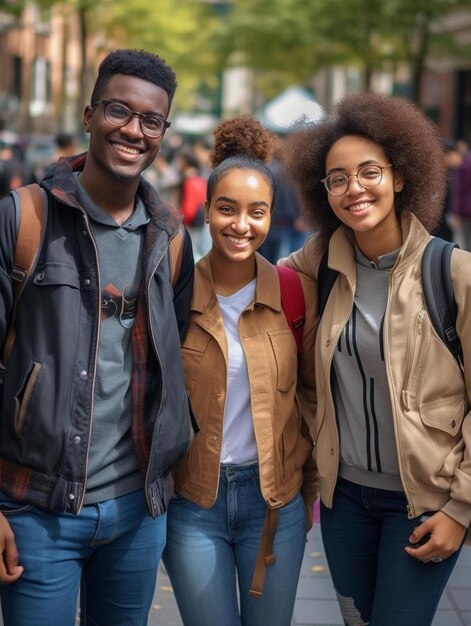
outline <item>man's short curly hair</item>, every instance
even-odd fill
[[[99,67],[98,74],[91,97],[91,103],[98,102],[112,77],[117,74],[123,74],[137,77],[150,82],[156,85],[166,91],[170,108],[175,92],[177,85],[175,73],[165,61],[157,55],[143,50],[131,49],[118,49],[109,53],[101,63]]]
[[[347,95],[337,103],[331,115],[320,122],[303,128],[293,133],[286,141],[286,170],[297,191],[306,217],[318,231],[325,245],[340,223],[330,207],[326,190],[321,180],[326,174],[325,166],[328,153],[335,142],[345,135],[356,135],[364,137],[381,146],[388,160],[404,181],[404,188],[396,197],[395,203],[398,214],[403,210],[412,211],[429,232],[438,225],[442,211],[446,187],[446,172],[439,130],[414,104],[403,99],[370,93]]]

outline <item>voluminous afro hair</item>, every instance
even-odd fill
[[[377,143],[384,151],[395,172],[403,177],[404,189],[396,195],[395,203],[398,214],[403,210],[412,211],[429,232],[438,225],[442,211],[446,187],[446,172],[439,130],[415,105],[403,99],[368,93],[348,95],[337,103],[331,115],[320,122],[303,128],[289,136],[286,143],[286,171],[297,191],[304,212],[314,228],[318,230],[324,246],[341,222],[330,208],[327,192],[321,180],[326,174],[325,166],[328,153],[335,142],[345,135],[358,135]]]
[[[167,94],[170,108],[175,92],[177,85],[175,73],[165,61],[157,55],[143,50],[129,49],[119,49],[109,53],[101,63],[99,67],[97,79],[91,97],[92,104],[100,100],[102,94],[111,78],[117,74],[123,74],[137,77],[150,82],[163,89]]]
[[[270,161],[276,142],[276,137],[256,120],[248,116],[242,116],[220,122],[214,132],[215,143],[210,156],[210,163],[213,169],[208,181],[207,200],[209,204],[215,186],[222,176],[230,170],[235,169],[255,170],[259,172],[268,180],[274,197],[275,185],[273,176],[266,164]]]

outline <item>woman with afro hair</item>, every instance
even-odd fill
[[[182,348],[187,390],[201,431],[173,474],[175,491],[168,510],[168,534],[164,560],[185,626],[290,626],[297,586],[317,483],[309,427],[315,411],[314,341],[317,323],[315,282],[300,276],[305,305],[305,319],[302,355],[298,356],[296,341],[283,310],[278,272],[258,251],[268,233],[275,190],[273,177],[267,166],[274,144],[274,137],[256,121],[246,116],[222,122],[216,130],[211,172],[208,182],[205,216],[212,239],[212,249],[196,265],[190,325]],[[296,272],[289,272],[290,280],[297,280]]]
[[[339,102],[331,115],[315,125],[300,129],[290,137],[287,169],[316,232],[286,263],[317,280],[320,261],[327,251],[328,266],[338,272],[319,325],[315,348],[316,378],[318,404],[313,436],[320,483],[322,536],[343,619],[348,626],[430,626],[441,595],[459,554],[471,516],[471,254],[455,249],[451,257],[451,272],[458,312],[456,327],[463,349],[463,371],[434,330],[424,300],[420,263],[431,232],[440,219],[445,188],[445,170],[440,138],[434,125],[411,102],[370,93],[350,95]]]

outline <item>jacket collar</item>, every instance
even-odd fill
[[[49,168],[44,179],[41,183],[47,189],[61,202],[76,208],[82,209],[77,193],[77,180],[74,173],[83,171],[86,159],[88,153],[83,153],[71,157],[61,158]],[[178,230],[182,217],[172,208],[161,200],[155,188],[141,176],[137,193],[142,200],[151,219],[152,225],[159,230],[165,230],[170,238]]]
[[[275,267],[262,256],[256,252],[256,259],[257,277],[255,298],[253,304],[263,307],[269,307],[276,311],[281,311],[281,297],[278,276]],[[195,265],[195,286],[193,294],[192,310],[202,313],[216,304],[217,300],[214,289],[209,257],[208,253]]]
[[[394,266],[393,271],[400,271],[411,263],[415,261],[417,256],[421,253],[427,242],[431,238],[429,234],[414,214],[408,211],[403,211],[401,218],[401,226],[403,237],[403,243]],[[330,240],[328,250],[328,265],[333,269],[347,276],[352,275],[355,271],[355,262],[354,239],[353,232],[344,226],[340,226],[334,233]]]

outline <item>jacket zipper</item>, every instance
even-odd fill
[[[89,237],[94,247],[97,273],[98,293],[98,320],[95,355],[94,362],[91,399],[91,407],[89,419],[88,439],[86,459],[85,473],[81,500],[78,506],[77,513],[78,515],[82,509],[86,491],[88,471],[90,445],[94,408],[94,393],[96,381],[96,371],[98,355],[99,340],[101,329],[101,310],[102,306],[101,301],[101,278],[98,259],[98,250],[92,233],[89,224],[86,214],[84,212],[83,217],[83,221]]]
[[[412,519],[416,517],[410,493],[404,480],[404,475],[401,451],[398,444],[398,432],[397,403],[393,401],[394,397],[391,390],[391,377],[390,370],[391,368],[389,356],[389,344],[388,337],[389,323],[384,323],[384,348],[386,371],[389,392],[394,426],[396,450],[401,481],[407,502],[407,513],[408,519]],[[393,276],[391,272],[388,282],[388,296],[385,314],[385,321],[389,319],[389,313],[391,298]],[[408,402],[409,397],[407,389],[403,389],[402,392],[403,401]],[[407,383],[409,378],[410,370],[408,370]],[[409,362],[407,367],[411,368],[411,362]],[[414,344],[414,355],[416,346]]]
[[[148,326],[149,334],[156,357],[157,358],[162,376],[161,396],[160,397],[158,414],[155,421],[154,426],[156,425],[162,409],[162,399],[164,395],[165,378],[163,375],[163,370],[161,358],[159,353],[157,347],[151,321],[150,292],[150,285],[161,262],[169,248],[168,246],[167,249],[160,257],[157,261],[150,275],[146,290],[146,304],[148,320]],[[150,460],[152,457],[154,442],[152,438],[151,448],[149,454],[149,464],[146,471],[145,484],[145,495],[152,517],[156,516],[158,506],[157,503],[153,488],[149,489],[148,479],[149,473]],[[168,245],[170,244],[170,239]]]

